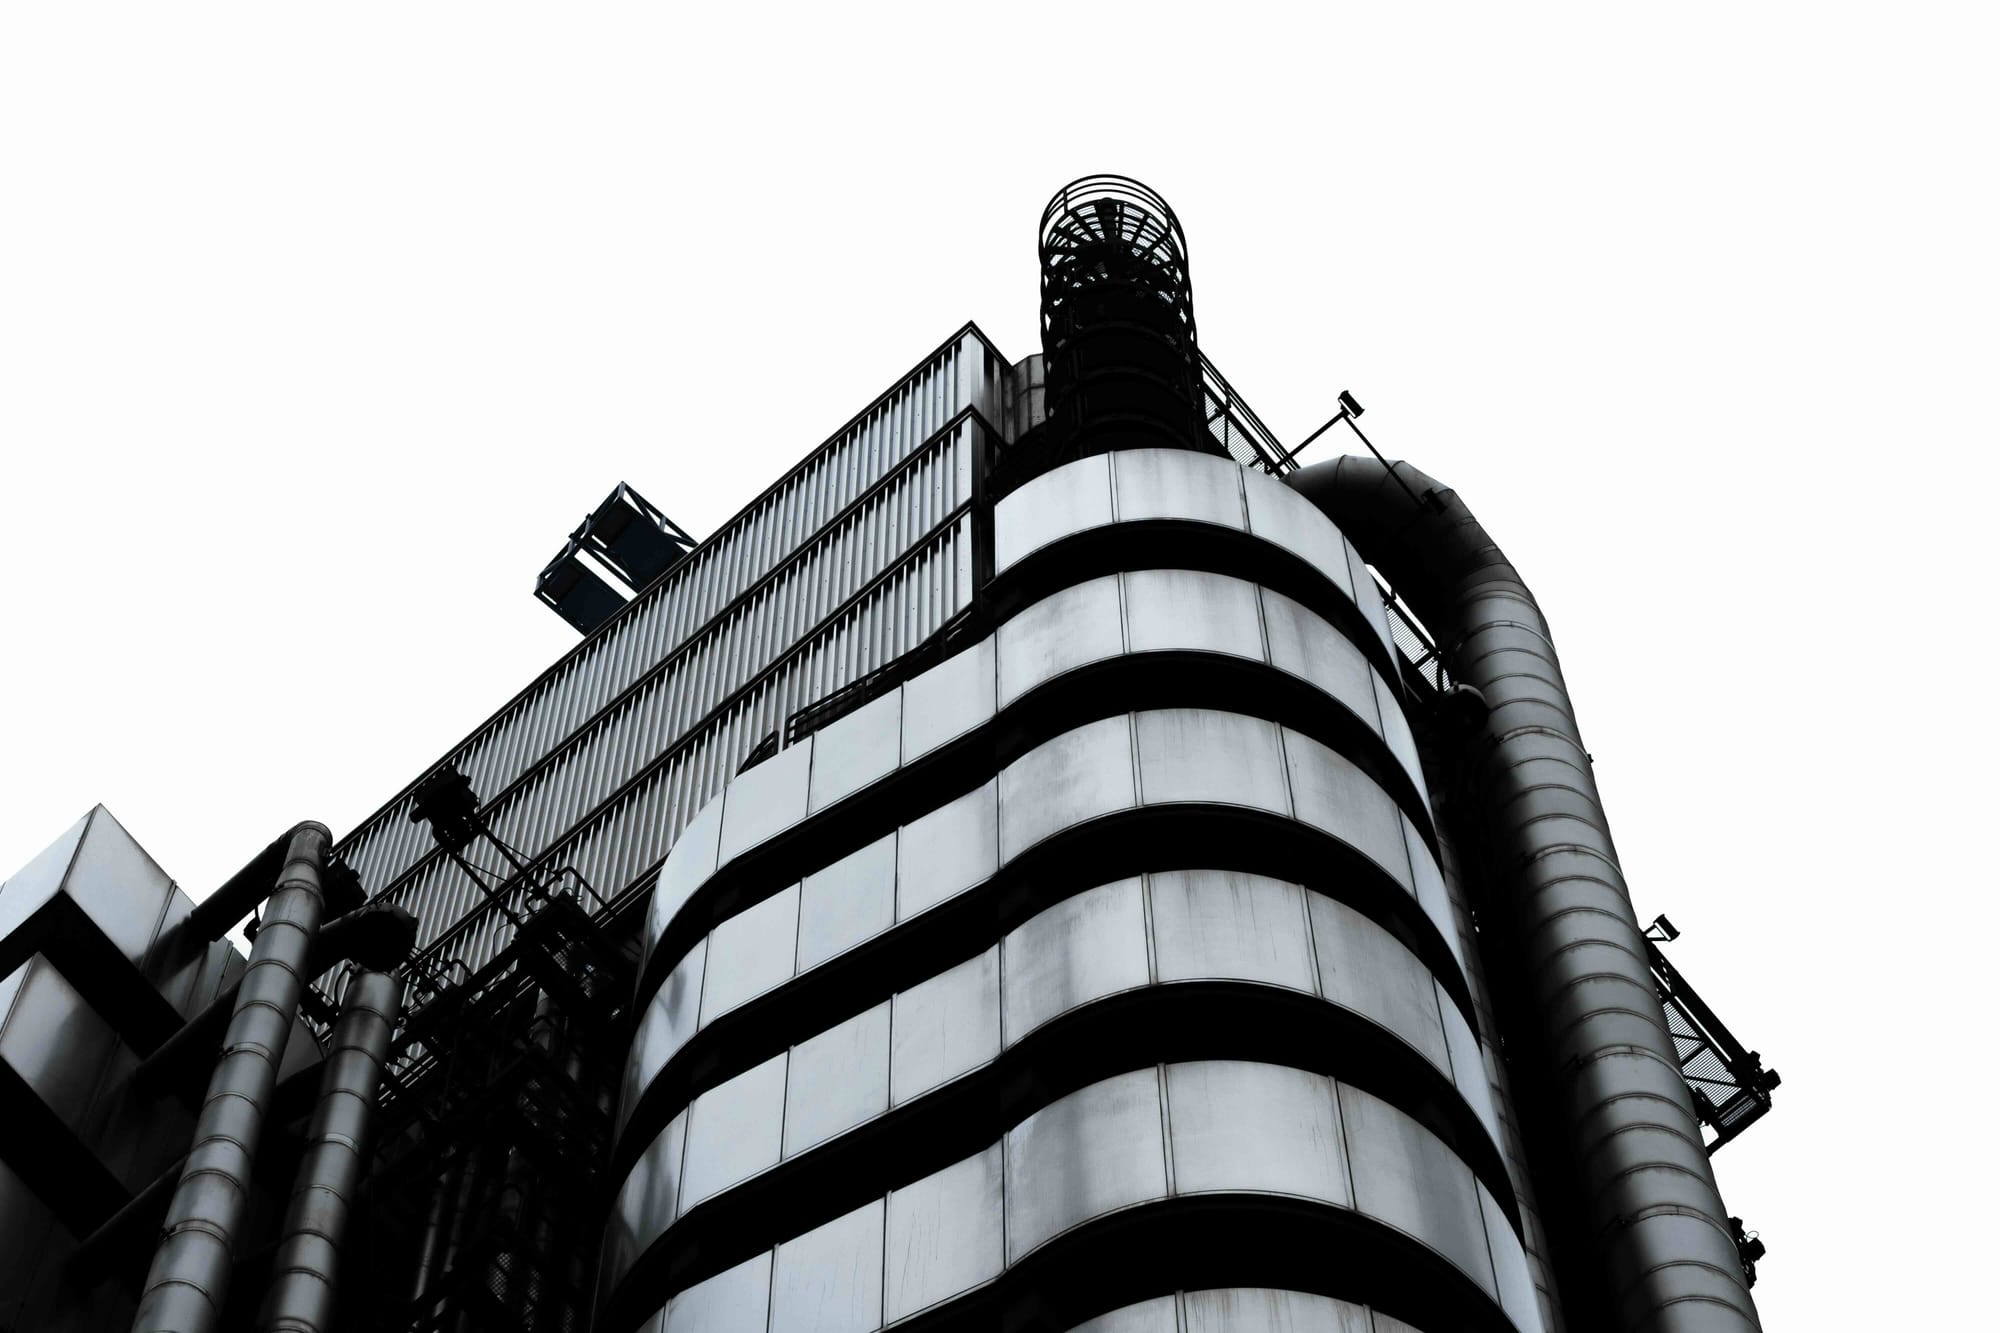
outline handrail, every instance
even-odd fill
[[[1197,349],[1196,354],[1204,400],[1203,407],[1205,422],[1209,432],[1240,464],[1257,467],[1269,474],[1280,475],[1296,470],[1297,464],[1270,429],[1244,401],[1241,396],[1204,353]]]

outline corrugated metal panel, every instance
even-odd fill
[[[703,644],[711,673],[725,659],[739,666],[728,686],[700,674],[677,673],[682,682],[699,680],[709,704],[673,710],[682,727],[756,671],[755,659],[768,660],[811,625],[868,575],[843,576],[841,570],[883,569],[969,491],[969,451],[961,464],[952,450],[971,446],[938,442],[910,472],[859,507],[855,502],[925,445],[966,406],[994,402],[1005,366],[975,331],[967,329],[706,542],[596,635],[585,641],[449,755],[486,795],[497,794],[573,739],[582,744],[617,728],[599,714],[676,651],[704,636],[728,643]],[[409,824],[407,791],[344,839],[339,849],[372,892],[380,890],[431,851],[427,829]],[[635,758],[675,738],[637,708],[625,710],[621,743]],[[799,574],[782,593],[754,586],[801,551],[817,573]]]
[[[607,790],[585,761],[568,752],[537,775],[537,796],[520,804],[522,826],[507,835],[517,846],[578,870],[607,899],[626,891],[652,872],[686,822],[732,777],[745,754],[801,707],[881,667],[934,633],[972,601],[972,519],[962,513],[679,744],[652,759],[633,779]],[[449,861],[432,857],[388,892],[418,914],[424,926],[419,946],[429,946],[485,901],[479,890]],[[476,969],[504,945],[509,927],[504,917],[489,912],[466,925],[447,952]],[[467,858],[498,875],[503,868],[490,849],[475,844]]]
[[[823,533],[511,785],[494,764],[468,766],[475,788],[488,797],[488,814],[500,836],[518,847],[536,849],[546,841],[536,830],[550,823],[559,830],[572,822],[577,800],[590,805],[628,778],[637,766],[656,756],[838,608],[971,497],[972,460],[977,428],[968,419],[936,440],[860,505]],[[373,846],[351,859],[366,881],[379,890],[431,851],[427,833],[420,841],[401,840],[412,848],[408,860],[395,861]]]

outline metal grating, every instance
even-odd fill
[[[1242,399],[1206,356],[1197,351],[1203,402],[1203,414],[1208,433],[1237,463],[1276,475],[1296,470],[1297,465],[1270,430]]]
[[[1407,671],[1431,690],[1442,693],[1449,689],[1452,683],[1440,650],[1428,632],[1378,572],[1376,578],[1389,617],[1390,635],[1393,646],[1406,664]]]
[[[1655,942],[1675,935],[1662,917],[1646,937],[1648,957],[1683,1075],[1693,1097],[1697,1113],[1713,1136],[1705,1142],[1711,1156],[1772,1108],[1771,1091],[1781,1083],[1777,1071],[1764,1069],[1759,1053],[1746,1050],[1666,958]]]

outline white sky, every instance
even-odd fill
[[[1165,193],[1186,224],[1202,345],[1282,437],[1299,440],[1352,388],[1376,442],[1457,487],[1524,571],[1552,620],[1642,918],[1666,910],[1686,933],[1671,956],[1785,1080],[1775,1113],[1716,1160],[1727,1200],[1772,1246],[1756,1295],[1772,1329],[1962,1321],[1994,1240],[1986,1012],[1996,878],[1982,838],[1992,794],[1992,594],[1970,576],[1990,563],[1996,296],[1994,21],[1979,7],[1720,6],[1317,10],[1011,5],[877,17],[511,6],[20,6],[0,10],[0,867],[10,872],[100,800],[197,896],[296,818],[354,825],[575,641],[530,595],[531,578],[584,511],[622,477],[703,536],[970,317],[1016,358],[1036,349],[1034,222],[1054,187],[1090,170],[1133,173]]]

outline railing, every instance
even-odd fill
[[[768,734],[746,754],[736,770],[739,774],[843,717],[850,714],[939,663],[973,640],[976,626],[984,626],[984,620],[976,615],[976,608],[968,608],[956,614],[923,642],[884,666],[793,712],[781,728]]]
[[[1451,687],[1452,681],[1445,667],[1441,652],[1428,632],[1384,578],[1371,567],[1390,618],[1391,637],[1409,672],[1429,688],[1441,694]]]
[[[625,1012],[632,982],[630,950],[614,946],[589,906],[602,900],[582,876],[564,866],[546,874],[525,925],[487,966],[467,976],[462,961],[420,957],[409,964],[410,1004],[386,1070],[369,1188],[374,1225],[362,1243],[362,1267],[379,1279],[351,1293],[353,1326],[385,1333],[434,1333],[438,1328],[467,1326],[578,1330],[585,1328],[611,1130],[610,1108],[624,1056]],[[423,1237],[438,1238],[451,1196],[459,1199],[447,1249],[425,1248]]]
[[[1197,352],[1203,401],[1203,414],[1209,435],[1240,464],[1280,476],[1296,469],[1297,465],[1275,435],[1247,404],[1204,354]]]
[[[1239,463],[1281,477],[1298,469],[1293,450],[1287,449],[1204,354],[1199,356],[1206,425],[1211,437]],[[1374,574],[1390,614],[1392,640],[1417,679],[1441,694],[1452,683],[1435,641],[1379,572]],[[1343,412],[1341,419],[1353,425],[1351,416]]]
[[[538,923],[555,931],[560,942],[565,932],[598,935],[610,928],[611,907],[580,872],[569,866],[533,867],[506,880],[481,906],[472,910],[452,931],[406,961],[402,968],[408,985],[404,1029],[388,1068],[397,1088],[412,1082],[434,1065],[439,1055],[417,1030],[425,1013],[457,1012],[481,998],[495,993],[520,991],[536,982],[534,971],[522,968],[523,952],[532,947],[549,948],[548,942],[529,938],[529,927]],[[449,955],[448,942],[461,930],[470,929],[498,912],[525,912],[525,923],[499,955],[476,973],[463,961]],[[567,903],[568,915],[547,911]]]
[[[1758,1052],[1746,1050],[1659,950],[1657,941],[1673,938],[1676,933],[1661,917],[1646,934],[1648,960],[1673,1039],[1682,1074],[1692,1094],[1698,1116],[1716,1136],[1705,1144],[1711,1156],[1772,1108],[1771,1092],[1781,1081],[1776,1071],[1764,1068]]]

